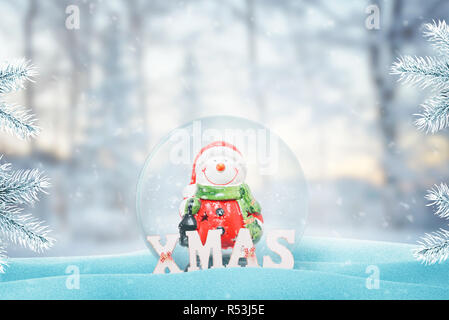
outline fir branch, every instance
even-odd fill
[[[434,91],[440,91],[439,95],[432,97],[422,104],[424,111],[422,114],[418,114],[418,118],[415,123],[419,129],[424,131],[434,133],[449,126],[449,27],[444,20],[437,23],[435,21],[431,24],[426,24],[424,35],[432,44],[441,56],[440,58],[426,57],[413,57],[407,56],[401,57],[391,66],[391,73],[396,74],[400,76],[399,81],[415,84],[422,88],[430,87]],[[449,256],[449,231],[442,229],[433,233],[427,234],[418,242],[419,246],[414,252],[416,259],[426,264],[432,264],[446,260]],[[449,189],[447,185],[442,183],[440,186],[436,185],[427,193],[426,200],[432,201],[427,205],[436,207],[435,215],[445,219],[449,219]]]
[[[6,251],[1,242],[0,244],[0,273],[4,273],[5,271],[5,269],[4,269],[7,265],[7,260]]]
[[[46,193],[45,189],[50,186],[49,179],[43,175],[39,170],[35,169],[31,170],[18,170],[6,176],[2,179],[0,179],[0,203],[12,205],[32,204],[38,200],[37,193]]]
[[[449,27],[444,20],[441,21],[425,24],[424,27],[425,28],[424,35],[432,44],[435,49],[442,55],[449,55]]]
[[[50,230],[39,221],[30,215],[21,214],[22,209],[12,206],[3,206],[0,210],[0,231],[4,237],[13,243],[18,244],[24,247],[27,247],[36,252],[40,252],[51,247],[55,240],[48,236]]]
[[[20,138],[24,139],[33,138],[40,132],[40,128],[35,125],[36,120],[30,112],[19,106],[13,105],[9,105],[3,102],[0,102],[0,128],[9,133],[14,134]]]
[[[10,173],[11,164],[7,163],[5,163],[0,165],[0,179],[4,179],[8,177],[10,175],[9,171]],[[0,159],[1,161],[2,157],[0,154]]]
[[[440,263],[448,258],[449,254],[449,231],[441,229],[439,231],[427,234],[418,242],[419,247],[413,251],[414,257],[419,261],[427,265],[438,263]]]
[[[23,59],[12,62],[7,62],[0,65],[0,95],[4,94],[20,89],[24,88],[24,82],[29,81],[33,81],[33,77],[36,75],[36,71],[33,65]]]
[[[428,191],[426,199],[432,202],[427,205],[436,207],[435,215],[445,219],[449,219],[449,189],[447,185],[442,182],[439,186],[435,185],[432,189]]]
[[[447,91],[443,91],[439,96],[429,98],[427,101],[422,104],[423,113],[415,115],[419,117],[414,122],[418,129],[433,134],[449,126],[449,95]]]
[[[54,239],[48,236],[49,232],[48,228],[41,222],[29,215],[22,214],[22,209],[18,206],[26,204],[33,205],[38,199],[38,193],[46,193],[45,189],[49,186],[49,180],[37,170],[23,170],[11,171],[11,164],[0,164],[0,232],[4,239],[39,252],[49,248],[53,245]],[[26,139],[36,136],[40,130],[35,124],[36,120],[27,110],[15,105],[9,105],[0,101],[0,128],[21,138]],[[35,74],[35,68],[29,63],[22,59],[12,63],[7,63],[0,65],[0,96],[7,93],[23,88],[25,81],[31,80]],[[6,256],[0,242],[0,273],[4,271],[3,267],[6,263]]]
[[[402,56],[391,66],[391,74],[399,75],[399,81],[400,81],[406,84],[414,84],[421,88],[430,88],[434,91],[441,91],[449,88],[449,63],[441,59],[432,57],[420,57]]]

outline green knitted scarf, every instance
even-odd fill
[[[237,200],[242,211],[242,214],[245,220],[247,217],[248,213],[260,213],[261,209],[259,204],[252,195],[248,185],[247,184],[243,184],[236,186],[206,186],[197,184],[197,191],[195,195],[195,198],[206,200]]]

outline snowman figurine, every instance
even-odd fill
[[[180,237],[180,244],[188,247],[188,239],[185,232],[197,230],[204,246],[209,230],[221,229],[221,241],[223,249],[233,248],[240,229],[245,227],[249,230],[254,243],[261,239],[263,220],[259,203],[254,199],[247,184],[243,183],[246,176],[246,166],[241,153],[235,146],[223,141],[216,141],[202,148],[196,157],[193,166],[191,182],[184,190],[184,198],[180,207],[180,213],[182,220],[179,225]]]

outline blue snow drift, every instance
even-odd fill
[[[425,266],[414,260],[411,251],[414,246],[406,244],[367,241],[314,238],[304,238],[295,255],[296,261],[294,270],[254,268],[216,269],[177,274],[153,275],[152,271],[157,261],[148,251],[144,251],[123,255],[83,257],[37,258],[10,259],[6,272],[0,276],[0,299],[204,299],[449,299],[449,263],[429,266]],[[79,289],[71,289],[68,277],[74,265],[80,271]],[[374,281],[378,274],[379,282]]]

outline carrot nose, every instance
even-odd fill
[[[216,165],[217,172],[218,171],[224,171],[226,167],[225,166],[223,163],[220,163]]]

